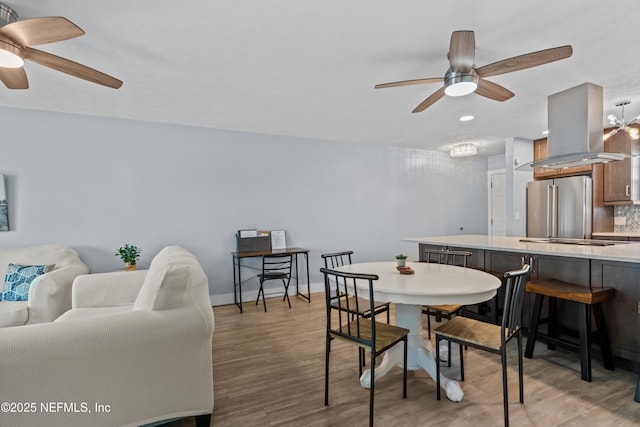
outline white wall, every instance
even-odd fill
[[[526,187],[527,183],[533,180],[533,171],[527,171],[517,170],[518,167],[525,164],[533,161],[533,141],[528,139],[518,138],[508,138],[505,142],[505,166],[507,189],[506,201],[507,205],[507,213],[506,234],[509,236],[526,236]]]
[[[288,244],[309,248],[312,282],[319,283],[320,253],[350,249],[356,251],[355,261],[390,260],[401,250],[415,259],[418,251],[414,244],[402,242],[401,238],[462,233],[487,234],[486,158],[451,159],[444,153],[388,147],[354,145],[265,135],[5,108],[0,109],[3,126],[1,141],[0,173],[7,177],[10,232],[0,233],[0,247],[10,247],[56,242],[74,247],[94,273],[122,268],[114,250],[128,242],[144,249],[139,268],[146,268],[156,252],[167,244],[179,244],[196,254],[208,276],[214,303],[232,302],[232,269],[230,252],[235,250],[234,231],[244,228],[286,229]],[[254,296],[258,286],[254,278],[243,286]]]

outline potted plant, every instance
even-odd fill
[[[140,257],[141,249],[134,245],[126,244],[119,248],[115,255],[120,257],[125,264],[125,270],[131,271],[136,269],[136,262]]]
[[[397,265],[399,267],[404,267],[406,262],[407,256],[401,253],[402,254],[396,255]]]

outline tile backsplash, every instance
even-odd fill
[[[640,232],[640,206],[632,205],[626,206],[614,206],[614,217],[623,217],[627,220],[625,225],[614,225],[614,232]]]

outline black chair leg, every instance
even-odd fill
[[[640,376],[639,374],[638,380],[635,397],[634,401],[640,403]]]
[[[439,338],[437,334],[436,335],[436,368],[436,388],[437,386],[436,394],[437,400],[441,400],[440,385],[440,362],[439,364],[440,357]]]
[[[201,415],[195,416],[195,423],[196,427],[209,427],[211,423],[211,414],[205,414]]]
[[[405,337],[404,342],[404,350],[403,371],[404,369],[403,376],[403,398],[406,399],[407,395],[407,374],[408,352],[408,339],[409,338]]]
[[[517,336],[518,354],[518,359],[519,381],[519,390],[520,404],[524,403],[523,377],[523,359],[522,338],[522,334],[520,331]]]
[[[504,417],[504,423],[505,427],[508,427],[509,423],[508,406],[508,388],[506,358],[506,350],[503,345],[501,353],[502,374],[503,384],[503,395]]]
[[[464,357],[462,349],[462,344],[459,344],[460,348],[460,367],[461,377],[461,381],[464,381]]]
[[[427,313],[427,318],[428,334],[428,338],[430,341],[431,337],[431,324],[430,319],[431,315],[429,310]]]
[[[264,293],[263,285],[264,281],[261,280],[260,282],[260,286],[257,299],[256,301],[256,305],[258,304],[260,297],[261,293],[262,294],[263,304],[265,313],[267,311],[265,298]]]
[[[370,387],[370,400],[369,421],[369,427],[373,427],[374,407],[374,399],[375,377],[375,359],[376,353],[372,348],[371,353],[370,364],[371,362],[370,377],[371,382]]]
[[[328,406],[329,382],[329,365],[330,347],[330,343],[331,339],[327,334],[326,338],[325,359],[325,406]]]
[[[285,298],[286,298],[289,308],[291,308],[291,306],[288,294],[288,287],[289,289],[290,280],[285,282],[284,278],[283,280],[283,283],[285,291],[284,297],[283,298],[283,302]]]

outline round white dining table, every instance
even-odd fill
[[[436,375],[436,368],[432,345],[423,335],[422,322],[422,305],[460,304],[464,305],[480,303],[489,300],[495,296],[501,284],[500,279],[486,272],[469,268],[434,263],[412,262],[406,264],[414,270],[415,274],[400,274],[396,268],[396,262],[372,262],[346,265],[334,270],[353,273],[376,274],[380,279],[373,282],[375,300],[395,303],[395,325],[409,329],[408,344],[407,369],[411,370],[424,369],[435,381]],[[399,344],[386,351],[382,361],[376,369],[375,376],[379,378],[384,375],[394,366],[403,364],[403,345]],[[457,381],[448,378],[441,373],[441,385],[449,399],[453,401],[461,401],[464,394]],[[355,281],[359,296],[368,296],[368,281]],[[361,386],[370,388],[370,370],[365,370],[360,379]]]

